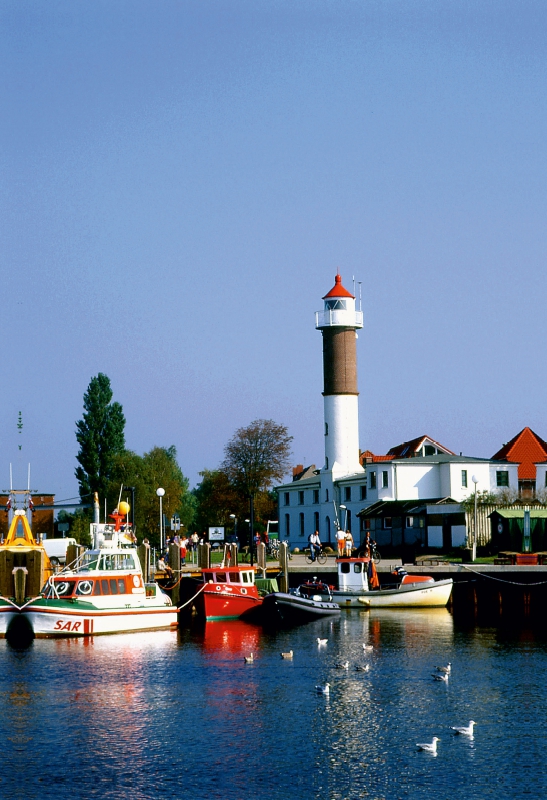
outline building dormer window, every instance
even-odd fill
[[[509,475],[508,471],[504,470],[505,471],[496,471],[496,483],[497,487],[509,487]]]

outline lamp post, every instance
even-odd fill
[[[237,516],[234,514],[229,514],[230,518],[234,520],[234,536],[235,544],[237,541]]]
[[[477,533],[477,487],[478,479],[474,474],[472,477],[472,481],[474,484],[474,527],[473,534],[471,560],[474,562],[476,559]]]
[[[345,515],[345,522],[343,530],[346,531],[347,527],[347,506],[340,504],[339,506],[340,510],[344,510],[346,512]]]
[[[159,498],[160,520],[160,551],[163,552],[163,516],[162,503],[162,499],[165,494],[165,490],[161,487],[156,490],[156,493]]]

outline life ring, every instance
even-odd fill
[[[55,587],[57,594],[61,595],[69,593],[72,591],[72,585],[68,582],[65,581],[60,583]]]
[[[141,583],[140,576],[135,574],[134,576],[133,574],[133,585],[137,588],[141,586]]]
[[[93,587],[92,581],[82,581],[78,583],[77,589],[77,593],[81,595],[87,595],[91,594]]]
[[[215,586],[216,591],[221,591],[222,589],[222,587],[217,585],[216,588]]]

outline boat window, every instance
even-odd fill
[[[58,595],[65,597],[71,595],[73,591],[75,585],[75,581],[55,581],[55,588]]]
[[[226,573],[220,572],[216,574],[216,582],[219,583],[226,583]]]
[[[122,569],[135,569],[135,564],[133,555],[125,554],[120,557],[122,563],[120,567]]]
[[[108,579],[102,579],[101,581],[102,595],[106,595],[110,594],[109,586],[109,582]]]
[[[96,580],[94,583],[93,595],[99,595],[101,594],[101,590],[100,581]]]
[[[93,582],[88,580],[82,580],[84,581],[79,581],[76,590],[76,594],[82,596],[91,595],[93,590]]]
[[[350,564],[347,562],[342,562],[340,565],[340,571],[345,574],[348,574],[350,571]]]
[[[243,583],[249,583],[249,576],[248,572],[243,572],[242,571],[241,576]]]
[[[360,563],[354,563],[354,572],[358,574],[362,572],[362,564]]]
[[[114,577],[113,579],[109,579],[110,591],[111,594],[118,594],[118,585],[117,581]]]
[[[95,553],[88,553],[84,555],[82,563],[82,569],[96,569],[98,561],[98,555]]]
[[[126,592],[125,581],[123,578],[119,578],[117,582],[118,584],[118,590],[120,594],[125,594]]]
[[[230,582],[235,583],[239,583],[240,581],[239,577],[239,573],[235,572],[231,572],[233,573],[228,573],[229,579]]]

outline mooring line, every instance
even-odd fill
[[[187,605],[191,603],[206,587],[209,584],[205,583],[203,585],[194,596],[180,606],[177,607],[177,611],[179,611]]]
[[[539,582],[535,582],[531,583],[511,581],[495,577],[491,575],[478,572],[467,565],[462,564],[458,565],[468,570],[472,573],[480,577],[486,578],[507,584],[512,585],[532,587],[533,586],[538,586],[547,584],[547,580]]]

